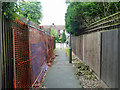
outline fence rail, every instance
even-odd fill
[[[120,12],[118,12],[114,14],[100,20],[96,22],[89,25],[88,28],[84,29],[81,33],[81,34],[85,34],[93,32],[101,31],[110,30],[118,28],[120,28]]]

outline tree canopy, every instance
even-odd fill
[[[25,18],[30,20],[36,23],[39,23],[40,25],[40,21],[42,17],[41,9],[42,7],[40,2],[20,2],[19,5],[17,3],[13,2],[3,2],[2,4],[2,8],[3,16],[4,14],[5,18],[10,19],[15,19],[19,17],[20,16],[25,17]],[[19,15],[18,13],[19,11]]]
[[[5,18],[11,20],[16,19],[18,16],[17,12],[19,12],[18,6],[17,3],[13,2],[3,2],[2,5],[2,12]]]
[[[42,7],[40,2],[21,2],[19,6],[20,6],[20,10],[19,14],[24,17],[36,23],[39,23],[40,25],[40,21],[42,17],[41,9]]]
[[[120,3],[116,2],[73,2],[69,3],[69,5],[67,9],[67,11],[65,15],[65,28],[68,33],[70,33],[71,30],[71,33],[75,35],[79,35],[79,34],[83,29],[84,31],[84,28],[89,26],[90,23],[91,25],[91,23],[96,21],[100,19],[115,13],[119,11],[120,11]]]
[[[61,42],[63,42],[63,44],[66,40],[66,36],[64,31],[62,34]]]
[[[51,36],[56,37],[57,33],[57,31],[52,28],[50,28],[50,35],[53,35]]]

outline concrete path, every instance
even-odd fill
[[[74,68],[71,63],[70,65],[69,63],[69,59],[66,55],[64,51],[65,50],[59,49],[56,50],[56,55],[58,55],[53,62],[52,68],[51,66],[46,74],[46,76],[42,84],[43,85],[47,88],[81,88],[80,83],[80,81],[76,79],[75,75],[74,74]]]

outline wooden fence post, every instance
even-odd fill
[[[0,0],[0,90],[2,89],[2,61],[1,48],[1,43],[2,45],[1,41],[1,37],[2,25],[2,10],[1,12],[2,4]]]
[[[84,34],[83,36],[83,62],[84,60]]]
[[[118,29],[118,88],[120,88],[120,29]]]
[[[2,23],[1,38],[1,44],[2,42],[1,46],[2,48],[1,49],[2,67],[1,65],[2,69],[2,86],[3,90],[5,88],[13,88],[13,59],[12,61],[13,57],[12,50],[13,52],[12,48],[13,42],[12,41],[13,37],[12,39],[11,26],[11,21],[10,20],[5,18],[2,13],[2,21],[1,19]]]

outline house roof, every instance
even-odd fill
[[[43,25],[43,26],[44,29],[48,29],[53,28],[55,30],[64,30],[65,29],[64,25]]]

